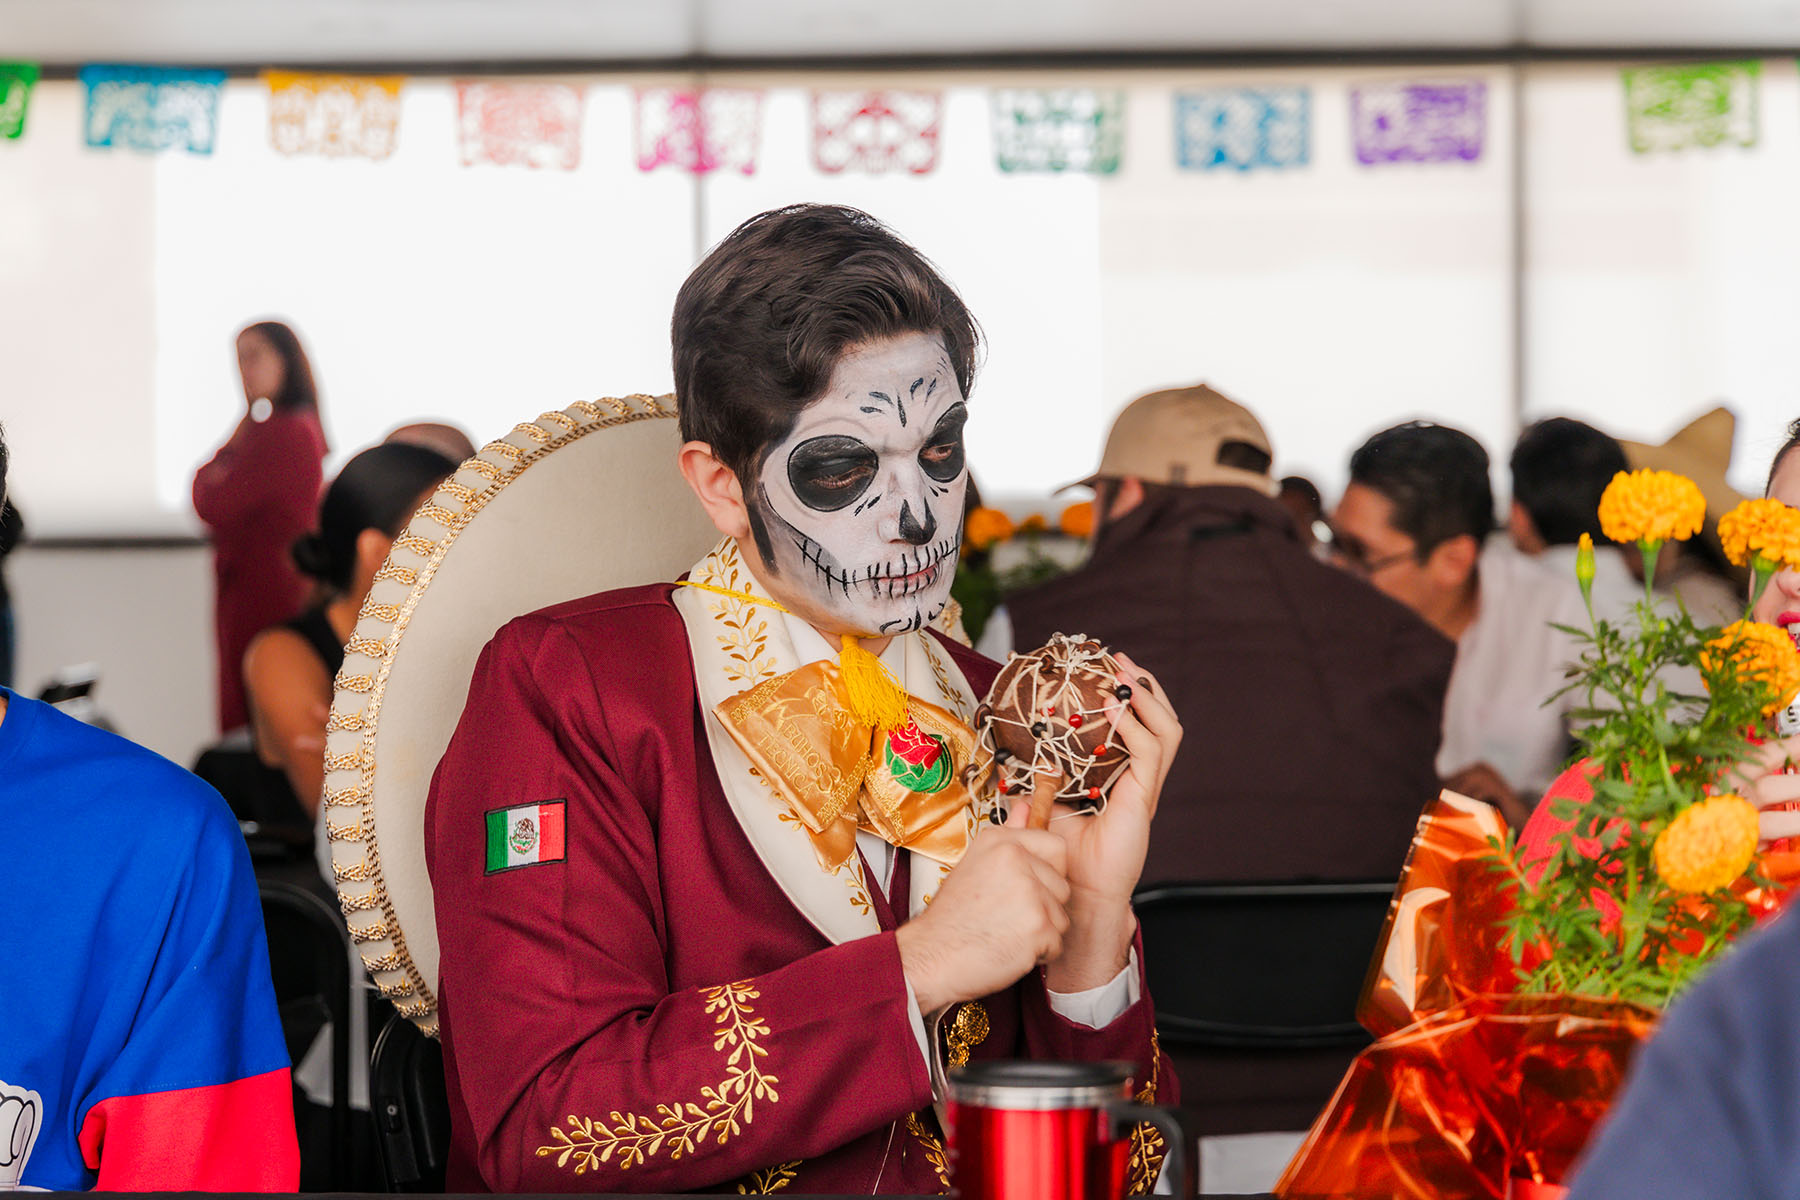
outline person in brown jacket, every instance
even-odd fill
[[[1090,558],[1082,567],[1007,599],[1015,649],[1037,646],[1055,632],[1086,633],[1154,670],[1190,733],[1171,771],[1142,882],[1346,881],[1398,878],[1420,810],[1439,790],[1434,763],[1454,645],[1403,605],[1311,556],[1268,473],[1273,454],[1263,427],[1249,411],[1204,384],[1143,395],[1124,410],[1113,425],[1098,472],[1088,478],[1101,517]]]
[[[1116,418],[1092,486],[1099,519],[1089,560],[1075,571],[1007,598],[1014,648],[1030,649],[1057,632],[1086,633],[1153,670],[1189,733],[1166,780],[1142,884],[1397,880],[1421,810],[1440,790],[1434,765],[1455,645],[1400,603],[1311,554],[1269,474],[1273,451],[1255,416],[1208,386],[1200,385],[1143,395]],[[1185,1045],[1164,1041],[1207,1138],[1205,1173],[1249,1191],[1268,1187],[1288,1146],[1278,1138],[1230,1136],[1304,1130],[1331,1094],[1356,1049],[1346,1045],[1271,1051]]]

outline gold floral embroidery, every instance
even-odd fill
[[[989,1019],[984,1007],[979,1002],[971,1001],[963,1004],[958,1008],[950,1028],[946,1034],[947,1065],[952,1068],[961,1067],[968,1063],[972,1049],[986,1040],[990,1031]]]
[[[753,1118],[755,1100],[777,1103],[776,1076],[764,1073],[757,1060],[769,1054],[757,1041],[771,1031],[749,1002],[761,996],[749,980],[704,990],[705,1013],[717,1014],[713,1050],[728,1050],[725,1081],[701,1089],[702,1103],[687,1101],[659,1104],[654,1115],[609,1113],[607,1118],[567,1117],[568,1129],[552,1128],[549,1133],[556,1144],[537,1147],[538,1157],[556,1154],[559,1169],[574,1161],[577,1176],[617,1158],[620,1171],[642,1164],[667,1146],[672,1161],[694,1153],[710,1134],[720,1146]]]
[[[864,916],[872,914],[873,910],[865,885],[862,872],[860,859],[854,859],[839,872],[845,880],[851,894],[851,903]]]
[[[953,710],[958,719],[967,724],[972,722],[972,713],[967,711],[963,689],[954,686],[946,668],[940,659],[932,638],[928,634],[922,635],[925,655],[943,697]]]
[[[753,1194],[758,1195],[774,1194],[786,1189],[796,1176],[798,1167],[802,1160],[796,1160],[751,1173],[747,1182],[738,1184],[736,1193],[747,1195]]]
[[[1166,1149],[1163,1136],[1155,1126],[1147,1123],[1139,1123],[1130,1136],[1130,1154],[1128,1162],[1128,1193],[1135,1196],[1151,1194],[1159,1176]],[[1151,1079],[1136,1095],[1137,1102],[1146,1104],[1155,1102],[1160,1065],[1160,1046],[1157,1032],[1152,1028],[1151,1039]]]
[[[776,667],[767,660],[768,623],[754,604],[734,597],[718,597],[709,603],[710,612],[728,632],[717,637],[728,661],[725,667],[726,676],[734,682],[753,686],[777,675]],[[747,591],[751,581],[741,574],[735,546],[727,540],[706,560],[706,575],[699,582],[737,592]]]
[[[947,1154],[941,1140],[927,1128],[917,1113],[909,1113],[906,1119],[907,1132],[918,1140],[922,1147],[927,1160],[934,1170],[945,1194],[952,1188]]]

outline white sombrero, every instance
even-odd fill
[[[425,1032],[435,1036],[438,949],[431,889],[424,858],[424,810],[430,779],[460,716],[477,654],[502,624],[522,613],[605,589],[678,578],[719,539],[675,465],[679,439],[672,399],[641,396],[581,403],[521,425],[465,462],[416,513],[381,569],[348,644],[328,724],[323,801],[331,867],[352,936],[378,989]]]

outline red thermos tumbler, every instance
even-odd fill
[[[1194,1162],[1177,1118],[1170,1110],[1136,1104],[1130,1100],[1132,1064],[1119,1062],[1085,1063],[999,1060],[968,1065],[950,1072],[948,1084],[948,1139],[954,1192],[962,1200],[1120,1200],[1125,1194],[1131,1130],[1139,1123],[1150,1122],[1162,1133],[1167,1150],[1166,1168],[1187,1187],[1177,1195],[1195,1195]]]

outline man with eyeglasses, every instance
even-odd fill
[[[1578,594],[1553,572],[1516,551],[1504,538],[1489,539],[1496,525],[1487,453],[1473,437],[1459,430],[1425,422],[1409,422],[1376,434],[1354,453],[1350,466],[1351,479],[1333,516],[1333,560],[1412,609],[1458,646],[1445,706],[1443,740],[1436,763],[1447,787],[1496,804],[1516,827],[1566,761],[1570,746],[1566,713],[1573,696],[1546,703],[1564,684],[1564,666],[1578,655],[1573,640],[1553,625],[1583,626],[1586,619]]]

